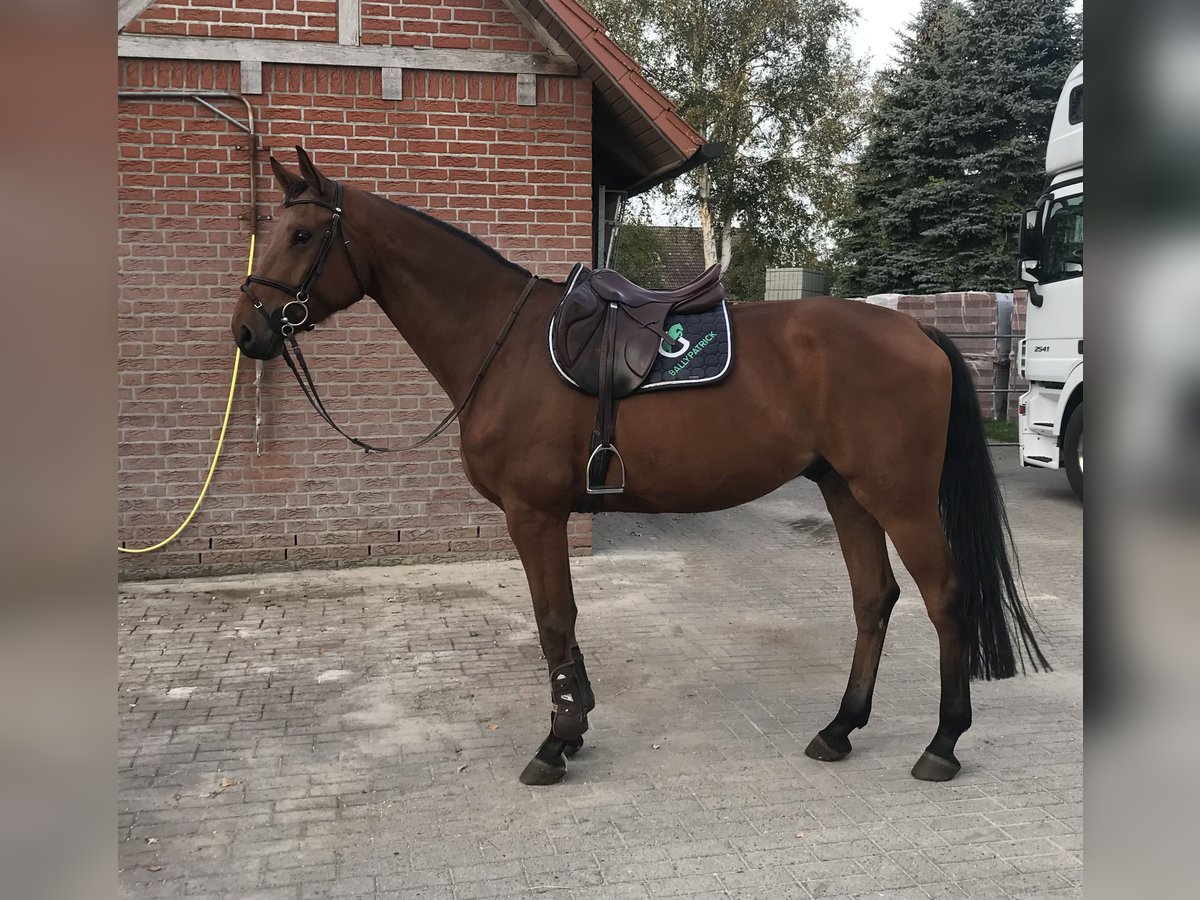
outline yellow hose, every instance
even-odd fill
[[[202,489],[193,507],[185,519],[170,536],[156,544],[141,548],[133,548],[117,547],[118,552],[134,554],[146,553],[160,549],[174,541],[190,523],[199,509],[208,490],[222,450],[235,392],[241,356],[240,349],[235,351],[235,359],[227,403],[216,449]],[[251,273],[253,264],[255,237],[251,235],[247,275]]]

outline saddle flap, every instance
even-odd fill
[[[556,358],[571,370],[577,366],[590,347],[598,347],[601,329],[605,319],[606,309],[589,285],[590,271],[577,264],[568,281],[564,296],[554,314],[554,328],[551,336]]]

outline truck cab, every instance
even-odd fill
[[[1082,501],[1083,485],[1083,63],[1077,64],[1060,93],[1047,146],[1045,187],[1033,208],[1025,212],[1021,226],[1019,274],[1029,291],[1025,338],[1017,345],[1017,374],[1029,381],[1029,390],[1019,398],[1019,444],[1022,465],[1065,470],[1070,486]]]

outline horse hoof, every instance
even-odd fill
[[[804,753],[811,758],[823,761],[837,761],[843,759],[850,753],[851,747],[850,742],[844,738],[845,749],[834,749],[822,734],[818,733],[810,742]]]
[[[527,765],[519,777],[521,783],[532,786],[547,786],[559,782],[566,774],[567,770],[565,762],[560,756],[559,763],[554,764],[546,762],[541,759],[534,757]]]
[[[925,751],[914,766],[911,773],[914,778],[925,781],[942,782],[951,780],[961,770],[961,765],[955,758],[946,759]]]
[[[574,741],[564,741],[564,753],[567,759],[571,759],[582,749],[584,742],[582,738],[579,738]]]

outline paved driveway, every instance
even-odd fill
[[[534,790],[516,778],[546,728],[547,689],[523,577],[516,561],[124,584],[120,593],[120,882],[122,897],[258,898],[379,897],[415,898],[882,897],[1077,897],[1082,895],[1081,514],[1060,473],[1020,472],[1010,449],[997,450],[1028,591],[1055,673],[974,686],[975,725],[958,744],[963,772],[949,785],[916,782],[907,773],[936,727],[936,642],[918,595],[906,575],[885,651],[873,718],[847,761],[825,765],[805,758],[802,748],[837,708],[855,636],[849,592],[833,530],[815,488],[803,480],[738,510],[698,516],[602,516],[595,525],[595,556],[575,561],[581,638],[598,698],[588,744],[559,786]]]

